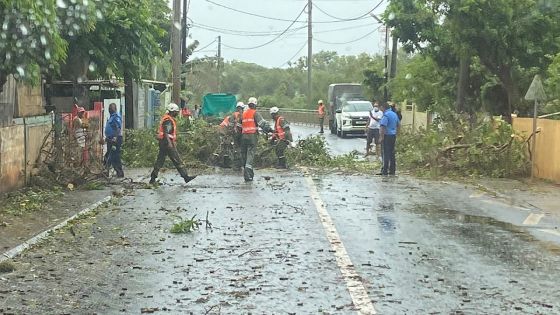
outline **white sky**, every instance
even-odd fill
[[[218,35],[222,35],[222,56],[227,60],[237,60],[255,63],[269,67],[287,67],[286,62],[293,57],[293,61],[307,54],[307,9],[289,31],[279,39],[261,48],[245,50],[233,49],[226,46],[242,48],[258,46],[272,40],[277,35],[257,36],[247,36],[246,32],[259,33],[280,32],[287,28],[307,4],[307,0],[209,0],[239,10],[290,21],[272,20],[236,12],[216,5],[204,0],[191,0],[188,16],[192,21],[193,25],[189,32],[193,40],[200,40],[199,50],[210,44],[208,48],[194,54],[191,58],[201,57],[205,55],[216,55],[218,42],[211,44]],[[356,55],[364,52],[371,53],[383,53],[383,32],[376,20],[369,16],[354,21],[333,22],[338,18],[349,19],[362,16],[379,4],[381,0],[313,0],[314,5],[336,18],[330,17],[315,7],[313,9],[313,23],[314,34],[313,51],[333,50],[342,55]],[[229,34],[219,30],[206,30],[207,27],[245,32],[242,36]],[[386,7],[386,0],[373,12],[379,16]],[[197,23],[203,24],[197,28]]]

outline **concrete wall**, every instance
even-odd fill
[[[541,131],[537,134],[536,139],[535,161],[534,174],[539,178],[551,180],[560,183],[560,120],[541,119],[537,119],[537,126]],[[531,135],[532,132],[533,118],[513,118],[513,127],[515,131],[527,137]]]
[[[40,116],[14,119],[14,125],[6,127],[0,128],[0,193],[14,190],[24,186],[29,178],[39,156],[42,145],[45,138],[49,133],[52,128],[52,120],[50,116]]]
[[[24,137],[25,130],[24,126],[15,125],[7,127],[0,128],[0,193],[10,191],[22,187],[25,183],[24,169],[25,163],[24,154],[25,156]]]

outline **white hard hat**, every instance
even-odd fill
[[[279,112],[279,108],[277,107],[273,107],[271,108],[270,109],[270,114],[277,114]]]
[[[180,110],[178,105],[174,103],[169,103],[171,104],[168,104],[166,108],[168,112],[178,112]]]
[[[244,103],[240,101],[240,102],[237,103],[236,107],[239,108],[239,107],[243,108],[245,105]]]
[[[323,100],[319,100],[318,103],[319,104],[323,104]]]
[[[257,105],[257,98],[253,97],[250,97],[248,101],[248,105],[249,104]]]

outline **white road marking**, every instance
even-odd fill
[[[495,200],[487,199],[480,199],[481,202],[500,205],[506,207],[513,208],[525,211],[530,211],[532,210],[524,207],[522,207],[513,205],[499,201]]]
[[[547,233],[560,237],[560,232],[556,230],[548,229],[539,229],[539,231]]]
[[[313,202],[319,214],[322,224],[332,248],[339,268],[346,283],[347,288],[350,294],[354,305],[358,310],[358,314],[376,314],[373,304],[361,280],[361,278],[356,271],[352,262],[342,242],[334,224],[325,206],[311,177],[305,176]]]
[[[523,225],[537,225],[544,216],[544,214],[540,214],[532,213],[530,214],[529,214],[525,220],[524,219]]]

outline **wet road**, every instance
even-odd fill
[[[321,135],[318,133],[319,129],[318,127],[293,124],[291,127],[294,139],[294,140],[306,138],[313,135],[318,135],[324,138],[329,148],[331,154],[336,155],[341,155],[349,153],[355,150],[362,154],[365,154],[366,140],[365,136],[356,134],[357,135],[349,135],[345,140],[330,133],[329,129],[325,129],[325,133]]]
[[[458,186],[415,181],[409,178],[394,178],[386,180],[337,174],[321,177],[297,172],[283,173],[261,170],[253,184],[244,184],[238,175],[229,173],[201,176],[190,186],[174,184],[179,178],[172,174],[165,176],[166,184],[156,190],[134,190],[117,203],[101,209],[95,216],[81,220],[72,228],[53,235],[49,240],[16,260],[17,272],[0,275],[0,314],[107,314],[148,312],[208,314],[316,314],[354,314],[359,306],[365,313],[369,306],[381,314],[463,313],[468,314],[552,314],[560,311],[560,290],[557,285],[557,275],[560,270],[560,252],[557,243],[539,240],[527,228],[483,216],[492,207],[478,199],[469,197],[473,192]],[[207,213],[213,228],[199,230],[187,235],[170,234],[169,229],[178,216],[205,218]],[[359,302],[360,293],[364,293],[368,300]]]
[[[116,202],[101,208],[92,216],[79,220],[72,228],[61,231],[15,260],[16,272],[0,275],[0,314],[137,314],[141,313],[174,314],[402,314],[560,314],[560,288],[557,281],[560,268],[560,237],[548,232],[557,230],[558,218],[531,208],[525,204],[504,199],[454,183],[422,181],[404,176],[388,178],[339,174],[317,175],[305,170],[282,171],[258,170],[255,182],[246,185],[238,174],[226,172],[200,176],[188,186],[180,184],[179,177],[172,172],[162,174],[163,185],[156,189],[135,189]],[[207,217],[213,228],[202,227],[191,234],[171,234],[169,230],[178,217],[188,218],[195,216],[203,220]],[[327,139],[340,153],[362,139]]]

